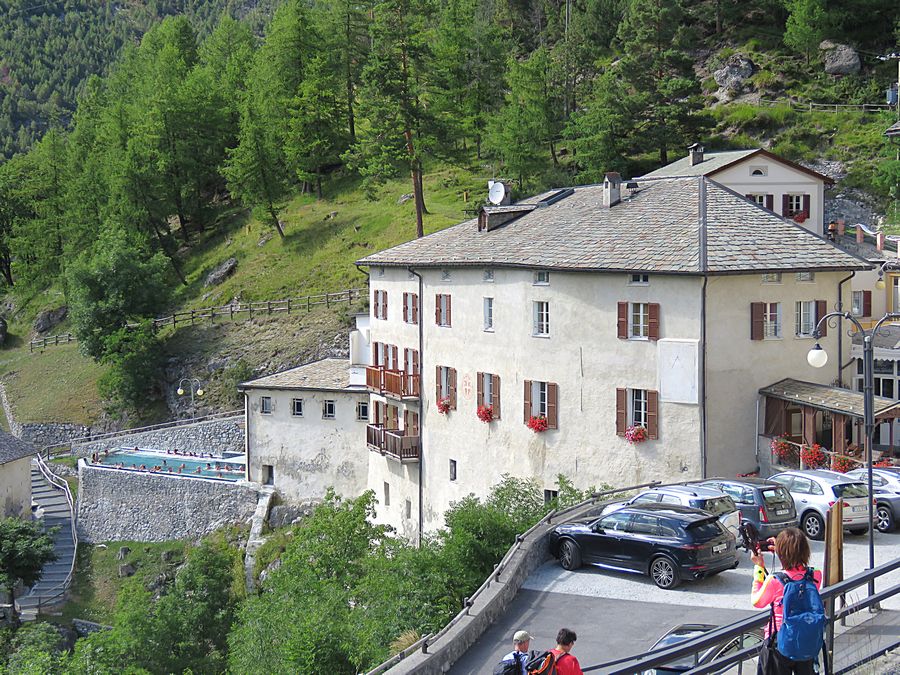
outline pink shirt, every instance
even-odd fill
[[[781,627],[783,620],[782,600],[784,593],[784,584],[774,575],[766,575],[766,571],[758,566],[754,566],[754,576],[751,594],[751,601],[754,607],[764,608],[774,603],[775,625],[776,631]],[[806,567],[797,567],[789,570],[783,570],[792,580],[801,580],[806,572]],[[820,570],[814,570],[814,581],[817,588],[821,588],[822,580],[822,574]],[[768,623],[764,633],[768,638],[770,630]]]

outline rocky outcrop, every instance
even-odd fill
[[[233,274],[236,270],[238,263],[237,258],[231,257],[225,261],[208,274],[208,275],[203,285],[207,287],[220,284]]]
[[[33,327],[36,332],[40,334],[47,333],[61,323],[67,317],[68,311],[68,307],[65,305],[51,310],[44,310],[39,313],[35,319]]]
[[[850,46],[845,44],[835,43],[829,40],[825,40],[820,43],[819,48],[823,53],[823,57],[825,68],[825,72],[832,75],[842,75],[855,74],[859,72],[861,68],[861,62],[858,53]]]
[[[720,87],[716,94],[719,101],[729,101],[744,90],[749,79],[755,71],[755,66],[751,60],[742,54],[734,54],[729,57],[724,66],[713,73],[713,78]]]

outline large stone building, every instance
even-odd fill
[[[30,473],[31,459],[37,452],[35,448],[8,433],[0,431],[0,518],[13,517],[30,518],[31,508],[31,482]]]
[[[370,447],[368,484],[379,497],[378,517],[408,535],[439,526],[449,504],[471,493],[484,496],[503,474],[536,477],[551,496],[561,473],[583,488],[605,482],[619,484],[751,471],[757,467],[759,389],[787,377],[828,384],[834,372],[811,369],[806,360],[817,319],[834,308],[839,295],[849,303],[850,288],[838,284],[851,271],[868,269],[869,263],[705,176],[626,182],[610,173],[603,185],[553,191],[515,205],[481,208],[478,218],[359,260],[370,269],[372,363],[366,376],[371,398],[367,443]],[[830,330],[820,340],[832,356],[838,352],[838,331]],[[642,427],[649,438],[634,444],[625,439],[631,427]],[[493,420],[485,423],[477,413],[480,406],[492,408]],[[842,341],[842,359],[849,355],[849,340]]]

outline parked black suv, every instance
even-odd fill
[[[785,487],[774,481],[757,478],[743,478],[733,479],[715,478],[701,482],[702,485],[713,487],[723,492],[732,498],[741,513],[742,520],[751,522],[757,529],[761,540],[776,536],[782,529],[798,526],[798,518],[793,499]]]
[[[598,518],[594,517],[559,525],[551,532],[549,541],[551,553],[558,558],[565,569],[573,571],[585,563],[623,571],[648,574],[657,586],[664,589],[675,588],[682,580],[699,579],[739,566],[734,538],[713,515],[698,509],[670,504],[645,504],[625,507]]]

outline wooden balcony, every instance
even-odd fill
[[[420,378],[419,374],[407,373],[405,371],[391,370],[383,370],[383,386],[382,391],[387,395],[401,399],[416,398],[419,396],[419,384]]]
[[[368,424],[367,429],[367,444],[370,449],[390,458],[398,460],[402,463],[419,462],[419,436],[406,436],[402,430],[387,430],[380,424]]]
[[[366,387],[371,391],[379,393],[383,392],[383,377],[384,369],[380,366],[366,366]]]

